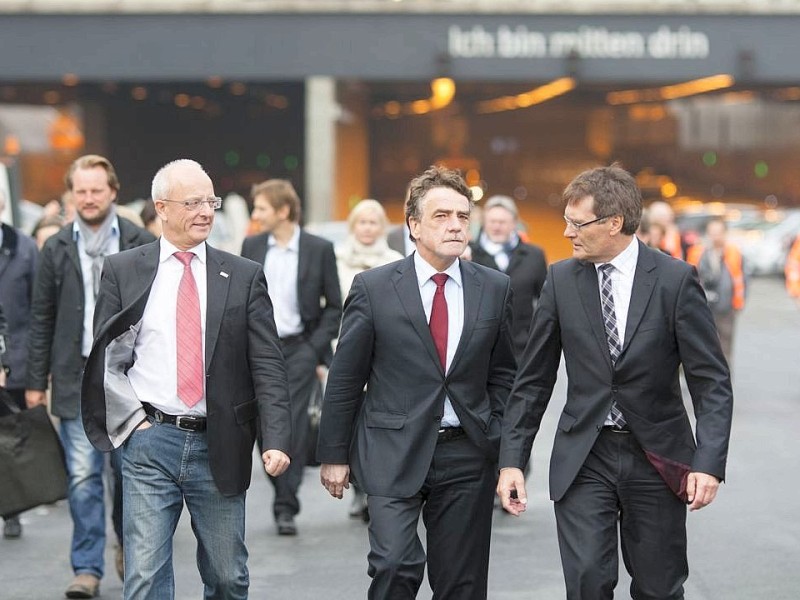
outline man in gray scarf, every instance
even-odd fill
[[[48,381],[52,379],[51,411],[61,419],[60,428],[70,477],[69,502],[74,527],[71,551],[71,560],[74,577],[65,591],[68,598],[91,598],[97,595],[104,571],[105,517],[103,474],[104,455],[92,447],[85,434],[80,413],[81,378],[86,358],[90,352],[93,340],[93,315],[104,257],[155,240],[151,234],[116,214],[115,203],[120,186],[113,165],[103,156],[87,155],[77,159],[69,168],[64,180],[76,207],[76,219],[50,238],[43,247],[34,284],[29,337],[26,400],[28,407],[45,404]],[[113,522],[121,541],[121,490],[115,490]],[[118,575],[123,576],[122,553],[117,549],[117,566]]]

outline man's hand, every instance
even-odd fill
[[[42,405],[46,406],[47,402],[46,391],[42,390],[36,390],[28,389],[25,393],[25,397],[27,408],[33,408],[39,405]]]
[[[268,475],[275,477],[281,475],[288,467],[290,463],[290,459],[288,455],[281,451],[276,449],[269,449],[262,454],[265,470]]]
[[[523,472],[519,469],[510,467],[501,469],[496,491],[501,500],[504,510],[517,517],[526,510],[527,498]]]
[[[6,381],[7,379],[5,370],[3,369],[1,365],[0,366],[0,387],[5,387],[6,385]]]
[[[342,499],[344,489],[349,489],[349,465],[345,464],[326,464],[322,463],[320,473],[320,479],[322,484],[334,498]]]
[[[692,472],[688,474],[687,485],[687,492],[690,511],[698,510],[710,504],[715,498],[720,483],[718,478],[712,475],[698,472]]]

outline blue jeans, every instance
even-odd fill
[[[123,518],[125,565],[124,598],[128,600],[172,600],[174,596],[174,576],[172,562],[172,540],[185,501],[191,517],[192,528],[198,543],[197,565],[205,587],[204,598],[234,600],[247,598],[249,579],[246,563],[248,555],[244,540],[245,528],[245,493],[227,498],[219,492],[210,471],[206,433],[181,431],[173,425],[153,423],[150,428],[134,432],[123,447],[122,460],[124,513]]]
[[[81,417],[74,419],[62,419],[60,423],[60,433],[65,452],[69,477],[68,498],[73,525],[73,533],[71,545],[71,563],[74,574],[91,574],[102,579],[104,568],[105,529],[105,512],[103,479],[104,455],[93,447],[86,436]]]

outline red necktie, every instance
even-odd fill
[[[447,363],[448,323],[448,307],[444,291],[445,285],[449,276],[445,273],[437,273],[431,277],[437,287],[434,295],[429,324],[430,329],[443,370],[446,371]]]
[[[180,400],[190,408],[200,401],[203,395],[203,375],[204,369],[202,351],[202,331],[200,319],[200,307],[199,296],[195,280],[191,268],[191,262],[195,255],[190,252],[177,252],[173,255],[185,266],[178,290],[176,313],[177,371],[177,394]]]

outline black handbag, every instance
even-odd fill
[[[45,407],[41,405],[27,410],[20,410],[4,388],[0,388],[0,402],[10,414],[0,417],[0,516],[13,515],[40,505],[54,502],[67,497],[68,484],[67,473],[63,448]]]

